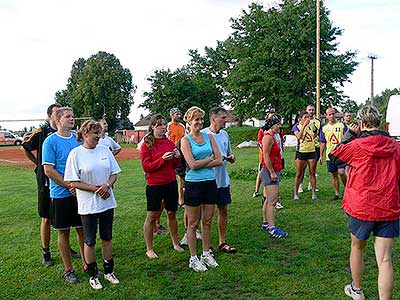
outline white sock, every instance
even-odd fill
[[[210,252],[208,251],[203,251],[203,256],[206,257],[204,256],[209,256],[210,254]]]
[[[196,255],[192,256],[190,258],[191,262],[192,261],[199,258],[197,258],[197,255]]]

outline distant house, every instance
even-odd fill
[[[229,112],[228,110],[228,115],[227,122],[225,126],[226,126],[226,128],[232,127],[236,127],[240,125],[240,120],[234,112],[235,111],[230,110]]]
[[[265,120],[262,116],[262,118],[258,118],[255,117],[248,119],[242,123],[244,124],[242,125],[246,125],[254,127],[260,127],[264,126],[265,122]]]

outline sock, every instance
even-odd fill
[[[192,261],[196,259],[197,259],[197,255],[193,255],[195,256],[191,256],[190,260]]]
[[[42,247],[43,254],[44,253],[46,253],[50,251],[48,246],[47,248]]]
[[[203,251],[203,256],[209,256],[210,254],[210,252],[208,251]]]
[[[103,262],[104,272],[105,274],[109,274],[113,272],[114,266],[114,261],[112,257],[110,260],[104,260]]]
[[[351,288],[354,290],[352,291],[359,292],[363,289],[361,288],[356,288],[355,289],[354,284],[352,281]]]
[[[87,272],[91,278],[92,277],[99,275],[98,274],[98,270],[97,263],[95,262],[91,263],[87,263]]]

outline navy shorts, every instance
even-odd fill
[[[347,164],[337,165],[334,163],[330,161],[327,161],[327,168],[329,173],[334,173],[336,172],[340,169],[345,169],[346,165]]]
[[[73,196],[62,198],[51,198],[51,220],[53,228],[59,230],[66,230],[72,227],[78,228],[82,228],[82,224],[80,215],[78,214],[78,210],[77,199]]]
[[[303,152],[296,151],[295,159],[298,160],[309,160],[316,159],[316,154],[315,150],[314,152],[301,153]]]
[[[222,205],[226,205],[231,203],[231,199],[230,186],[226,187],[223,187],[217,188],[217,195],[216,204],[222,206]]]
[[[212,205],[216,204],[217,198],[217,186],[215,180],[209,180],[207,181],[195,182],[191,182],[185,181],[184,200],[184,204],[190,206],[196,207],[204,204],[207,205]]]
[[[105,240],[108,241],[112,240],[112,228],[114,216],[114,209],[109,209],[100,213],[84,215],[81,215],[82,222],[84,235],[84,242],[89,246],[93,246],[96,244],[97,224],[99,225],[99,232],[101,240]]]
[[[168,184],[157,186],[152,186],[146,185],[147,210],[148,211],[159,211],[161,207],[162,200],[164,200],[165,208],[167,211],[171,211],[176,212],[178,207],[178,188],[177,183],[178,182],[174,181]]]
[[[262,168],[260,175],[261,181],[262,182],[264,186],[269,185],[279,185],[279,184],[281,180],[281,174],[280,172],[276,172],[277,176],[278,176],[278,180],[274,181],[272,179],[269,170],[265,168]]]
[[[348,221],[349,230],[357,239],[362,240],[367,240],[372,232],[375,237],[392,238],[399,237],[399,220],[389,221],[363,221],[350,216],[349,217],[349,223]]]

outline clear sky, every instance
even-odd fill
[[[217,40],[224,40],[231,32],[229,18],[238,17],[251,1],[241,0],[182,0],[132,1],[116,0],[112,1],[94,0],[0,0],[0,83],[0,120],[45,118],[45,111],[48,105],[54,102],[54,92],[65,88],[74,61],[81,57],[87,58],[99,51],[104,51],[115,54],[123,66],[130,69],[134,82],[138,87],[130,116],[131,121],[135,123],[143,111],[138,109],[138,105],[143,101],[143,92],[149,89],[146,79],[157,68],[177,68],[188,62],[188,49],[202,49],[206,46],[215,46]],[[344,35],[339,40],[341,50],[358,50],[360,65],[351,78],[352,82],[344,86],[345,93],[358,102],[362,102],[370,96],[370,61],[366,58],[370,52],[379,56],[375,63],[375,95],[387,88],[400,87],[399,77],[400,63],[398,52],[400,32],[400,0],[325,0],[324,4],[330,9],[333,23],[344,30]],[[37,123],[0,123],[3,128],[18,129]],[[260,2],[269,5],[272,1],[266,0]]]

